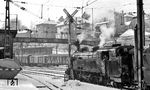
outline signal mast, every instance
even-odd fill
[[[4,38],[4,58],[12,58],[12,51],[13,47],[12,49],[12,43],[13,45],[12,39],[10,35],[10,9],[9,11],[10,7],[9,6],[10,2],[9,4],[10,0],[3,0],[6,1],[6,7],[5,20],[5,25]]]

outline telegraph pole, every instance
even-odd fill
[[[138,38],[137,43],[138,45],[137,46],[137,50],[138,58],[137,56],[138,60],[138,90],[142,90],[142,85],[143,81],[142,83],[143,77],[143,69],[142,71],[143,64],[143,37],[145,37],[143,33],[144,29],[143,31],[144,27],[144,18],[143,14],[144,16],[143,7],[143,0],[137,0],[137,38]]]

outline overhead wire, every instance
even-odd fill
[[[60,7],[73,8],[77,8],[75,7],[69,6],[57,5],[49,4],[45,3],[42,5],[46,6],[58,7],[62,8]],[[28,4],[33,5],[41,6],[42,4],[33,3],[21,1],[15,1],[15,2],[23,4],[25,4],[30,5]],[[48,5],[46,5],[46,4],[47,4]]]
[[[59,7],[73,8],[76,8],[81,9],[81,7],[85,7],[84,8],[88,6],[97,1],[99,0],[95,0],[91,2],[90,1],[92,0],[89,0],[87,1],[85,6],[83,6],[83,3],[85,2],[82,2],[82,6],[72,7],[73,6],[69,6],[55,5],[51,4],[45,5],[46,3],[50,1],[51,0],[49,0],[44,4],[42,5],[46,6]],[[41,6],[41,4],[34,3],[21,1],[12,1],[15,2],[23,4],[28,4]],[[134,5],[134,4],[137,5],[134,3],[126,3],[128,4],[124,4],[121,6]],[[94,9],[100,9],[102,8],[94,7]],[[110,7],[104,7],[107,8],[112,8]],[[118,7],[117,5],[116,7]],[[89,4],[89,2],[90,2],[90,3]],[[145,5],[145,4],[144,3],[144,5]],[[84,0],[83,0],[83,1],[84,1]]]
[[[66,8],[76,8],[80,10],[82,10],[82,8],[86,8],[86,9],[102,9],[102,8],[112,8],[112,7],[92,7],[92,8],[89,8],[87,6],[88,6],[99,0],[94,0],[94,1],[89,0],[87,1],[85,6],[83,6],[84,1],[82,2],[82,6],[72,7],[72,6],[62,6],[62,5],[60,6],[61,5],[47,4],[47,5],[43,4],[44,6],[51,6],[51,7],[66,7]],[[24,2],[24,1],[13,1],[11,0],[12,3],[16,6],[19,7],[22,10],[27,12],[39,18],[41,18],[39,15],[37,15],[36,14],[26,9],[27,8],[21,7],[20,5],[16,4],[16,3],[27,4],[28,6],[30,3],[31,5],[38,5],[38,6],[41,6],[42,4],[37,4],[38,3]],[[121,6],[127,6],[127,5],[131,5],[135,3],[128,3]],[[47,2],[46,3],[49,2],[50,0],[47,0]],[[15,3],[15,2],[17,2]],[[91,2],[90,1],[91,1]],[[89,2],[90,2],[90,3]]]
[[[39,16],[28,10],[24,7],[23,7],[18,4],[17,4],[11,0],[11,3],[16,6],[22,10],[27,12],[39,18],[41,18]]]

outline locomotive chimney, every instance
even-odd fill
[[[80,44],[79,40],[78,40],[74,42],[75,47],[76,45],[77,51],[80,51]]]

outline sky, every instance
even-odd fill
[[[18,19],[21,20],[22,24],[30,28],[40,22],[46,21],[49,17],[52,20],[59,20],[57,19],[61,16],[63,16],[65,19],[66,15],[63,11],[63,10],[65,7],[70,14],[77,9],[74,7],[80,7],[84,6],[83,11],[85,11],[92,16],[93,15],[94,21],[95,20],[104,16],[107,17],[112,18],[112,14],[110,14],[114,11],[119,11],[120,13],[123,9],[124,12],[136,12],[136,0],[11,0],[13,1],[17,4],[26,8],[27,10],[28,11],[24,11],[15,6],[14,4],[10,3],[10,13],[13,14],[18,14]],[[0,3],[0,24],[5,23],[1,21],[4,21],[5,16],[5,14],[4,16],[5,10],[5,3],[7,3],[3,0]],[[149,13],[150,9],[150,0],[143,0],[144,4],[144,8],[145,12]],[[43,3],[43,19],[40,19],[41,15],[41,7]],[[82,10],[79,10],[77,14],[74,16],[81,16],[82,12]],[[19,3],[20,1],[24,1],[28,3],[29,4],[23,4]],[[16,18],[16,15],[11,15],[11,19]],[[91,5],[86,6],[87,3]],[[92,15],[92,9],[90,8],[93,8],[93,13]],[[93,2],[94,1],[96,2]],[[91,3],[93,4],[90,4]]]

